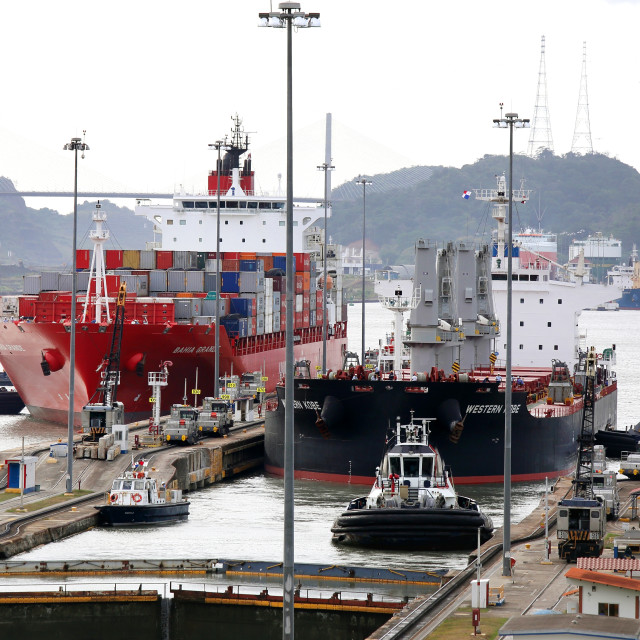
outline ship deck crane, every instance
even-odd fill
[[[593,473],[594,422],[595,412],[595,389],[597,358],[596,350],[591,346],[586,356],[586,382],[583,401],[583,414],[580,434],[578,438],[578,451],[576,471],[573,481],[573,496],[560,501],[558,505],[557,532],[559,557],[569,562],[576,561],[578,557],[599,557],[603,552],[606,520],[605,506],[602,500],[594,494],[592,477]]]

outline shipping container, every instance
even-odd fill
[[[223,271],[221,275],[221,289],[223,293],[238,293],[240,284],[240,276],[239,272],[235,271]]]
[[[122,266],[127,268],[134,269],[140,269],[140,250],[123,250],[123,259]]]
[[[300,275],[296,274],[295,277],[294,288],[294,292],[295,294],[299,294],[303,293],[304,289],[304,281],[303,276],[301,273]]]
[[[191,316],[194,317],[198,316],[203,315],[202,309],[203,303],[203,299],[193,298],[191,301]]]
[[[264,292],[264,272],[241,272],[239,286],[239,291],[243,293],[255,293]]]
[[[89,269],[91,262],[91,250],[87,249],[76,249],[76,269]]]
[[[304,307],[303,302],[303,295],[301,294],[296,294],[294,298],[295,302],[295,306],[294,311],[297,313],[302,312]]]
[[[239,272],[257,272],[257,261],[254,259],[251,260],[247,259],[241,259],[239,262]]]
[[[203,291],[212,292],[217,291],[217,280],[218,274],[215,272],[210,272],[206,271],[205,273],[204,271]]]
[[[107,270],[111,270],[116,269],[123,267],[123,250],[109,249],[104,251],[105,257],[105,266]]]
[[[191,299],[175,298],[174,301],[174,314],[176,320],[183,319],[188,319],[193,316],[192,311]]]
[[[256,316],[255,321],[256,319],[256,330],[255,334],[258,335],[264,335],[265,331],[265,319],[263,314],[261,314]]]
[[[43,271],[41,274],[41,287],[42,291],[55,291],[59,290],[58,281],[59,283],[59,271]]]
[[[220,266],[221,260],[215,259],[206,259],[204,268],[205,272],[215,272],[218,270]]]
[[[145,250],[141,250],[140,253],[140,257],[139,268],[149,270],[156,268],[156,252]]]
[[[295,261],[295,272],[309,272],[310,268],[310,257],[308,253],[294,253]]]
[[[173,268],[173,252],[164,250],[162,251],[156,251],[156,268],[164,270]]]
[[[222,271],[224,272],[228,271],[233,272],[239,272],[240,260],[235,259],[222,258]]]
[[[176,269],[167,271],[167,287],[168,291],[179,292],[183,292],[187,291],[186,282],[186,272],[183,270],[174,270]]]
[[[39,274],[37,275],[27,275],[23,276],[23,294],[36,294],[40,293],[41,289],[41,275]]]
[[[34,297],[20,296],[18,304],[18,313],[20,318],[34,318],[36,311],[36,306],[38,299],[35,295]]]
[[[213,324],[214,320],[214,318],[210,316],[200,316],[196,317],[192,317],[192,324],[197,325],[209,325]]]
[[[256,311],[254,302],[255,303],[254,299],[250,298],[239,298],[241,297],[230,300],[230,311],[232,314],[237,313],[244,317],[255,316]]]
[[[186,290],[194,292],[200,292],[204,291],[204,271],[186,271]]]

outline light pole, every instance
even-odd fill
[[[327,241],[328,235],[327,231],[328,217],[327,213],[328,209],[328,171],[333,170],[335,167],[328,162],[325,162],[321,165],[317,166],[318,170],[324,171],[324,231],[323,254],[323,304],[322,308],[323,318],[323,342],[322,371],[325,375],[327,371],[326,355],[327,327],[326,309],[327,295],[327,279],[328,275],[327,270]]]
[[[512,215],[513,193],[513,128],[529,128],[529,119],[519,119],[517,113],[507,113],[502,117],[502,103],[500,103],[501,119],[493,119],[494,127],[501,128],[509,128],[510,134],[509,161],[509,192],[508,215],[508,249],[507,272],[507,315],[506,324],[507,328],[506,351],[505,411],[504,475],[504,492],[503,561],[502,576],[511,576],[511,551],[510,534],[511,500],[511,417],[512,395],[511,368],[512,304]]]
[[[319,13],[306,14],[300,10],[300,4],[296,2],[280,2],[278,11],[259,14],[259,26],[281,28],[287,28],[287,172],[286,213],[286,293],[285,402],[284,475],[284,551],[283,574],[283,639],[294,639],[294,448],[293,444],[294,430],[293,414],[294,374],[293,322],[294,318],[293,222],[293,155],[292,110],[292,28],[320,27]]]
[[[361,322],[362,326],[361,337],[361,348],[362,358],[361,362],[364,366],[365,360],[365,259],[366,237],[366,187],[372,184],[372,182],[362,178],[356,181],[356,184],[361,184],[363,188],[363,215],[362,238],[362,309]]]
[[[72,493],[73,487],[73,442],[74,408],[75,362],[76,313],[77,277],[77,264],[76,260],[77,244],[77,199],[78,151],[82,152],[81,158],[84,158],[84,152],[89,150],[89,146],[80,138],[73,137],[70,142],[64,145],[63,149],[74,151],[75,156],[74,171],[74,197],[72,247],[72,286],[71,309],[69,373],[69,396],[68,419],[67,466],[66,493]],[[83,130],[83,137],[87,132]]]
[[[220,303],[221,280],[220,271],[221,266],[220,253],[220,176],[222,168],[221,157],[221,149],[225,147],[225,141],[219,140],[208,146],[217,150],[217,164],[216,168],[217,180],[216,192],[217,196],[216,219],[216,299],[215,338],[214,382],[214,397],[219,398],[219,365],[219,346],[220,342],[219,337]]]

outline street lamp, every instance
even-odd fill
[[[505,433],[504,456],[504,492],[503,561],[502,576],[511,576],[512,570],[510,552],[511,548],[510,535],[511,499],[511,415],[512,395],[511,372],[512,308],[512,214],[513,192],[513,128],[529,128],[529,119],[519,119],[517,113],[507,113],[502,117],[503,104],[500,102],[501,118],[492,120],[496,128],[509,128],[510,134],[509,161],[509,192],[508,215],[508,249],[507,272],[507,308],[506,371],[505,400]]]
[[[284,550],[283,575],[283,639],[294,639],[294,448],[293,444],[294,430],[293,414],[294,374],[293,324],[294,316],[293,224],[293,149],[292,116],[292,28],[320,27],[319,13],[306,14],[300,10],[300,4],[296,2],[280,2],[278,11],[259,14],[259,27],[287,28],[287,181],[286,204],[286,298],[285,395],[284,482]]]
[[[317,166],[317,169],[324,171],[324,231],[323,254],[323,305],[322,309],[323,317],[323,321],[322,325],[323,331],[323,342],[322,371],[325,375],[327,371],[326,355],[327,327],[326,309],[327,297],[327,279],[328,275],[327,270],[327,240],[328,236],[327,229],[328,219],[327,215],[328,207],[328,188],[329,176],[328,172],[336,168],[328,162],[325,162],[321,165]]]
[[[221,278],[220,271],[221,267],[220,252],[220,177],[222,168],[221,157],[221,149],[226,147],[225,141],[219,140],[208,146],[217,150],[217,164],[216,168],[217,180],[216,192],[217,196],[216,219],[216,299],[215,338],[214,382],[214,397],[219,398],[219,379],[220,375],[219,370],[220,341],[219,336],[220,306]]]
[[[66,492],[70,494],[73,489],[73,442],[74,408],[75,362],[76,312],[77,270],[76,256],[77,248],[77,187],[78,165],[78,151],[82,152],[81,157],[84,158],[84,152],[89,150],[89,146],[81,138],[73,137],[70,142],[64,145],[63,149],[73,151],[75,155],[74,178],[74,197],[72,247],[72,285],[71,308],[70,343],[69,403],[68,412],[67,472]],[[83,138],[87,132],[83,130]]]
[[[365,362],[365,256],[366,220],[366,187],[373,183],[363,178],[356,181],[356,184],[361,184],[363,188],[363,216],[362,239],[362,310],[361,321],[362,327],[361,336],[362,341],[361,345],[362,361],[363,366]]]

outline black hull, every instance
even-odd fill
[[[24,403],[16,391],[9,391],[9,390],[0,388],[0,415],[14,415],[20,413],[25,406]]]
[[[475,510],[426,509],[408,508],[382,508],[380,509],[355,509],[344,512],[336,520],[332,528],[334,542],[342,544],[375,548],[418,550],[463,550],[476,548],[479,528],[482,543],[492,537],[492,528],[482,514]]]
[[[640,433],[633,431],[626,432],[622,431],[617,432],[608,430],[600,430],[595,437],[595,444],[604,445],[607,457],[614,458],[620,458],[623,451],[630,452],[634,452],[638,450],[638,444],[640,441]]]
[[[180,503],[170,503],[134,506],[104,505],[96,508],[99,512],[99,523],[104,526],[125,526],[146,525],[169,524],[187,519],[189,514],[189,501]]]
[[[383,454],[387,429],[395,424],[397,416],[406,424],[413,409],[415,417],[432,418],[430,441],[451,468],[456,484],[496,483],[504,481],[504,395],[495,384],[472,382],[425,382],[383,381],[363,383],[357,381],[312,379],[294,382],[294,465],[295,477],[370,485]],[[577,442],[582,420],[582,410],[576,406],[541,406],[540,417],[532,415],[527,408],[525,392],[514,391],[512,397],[512,425],[511,476],[513,481],[532,481],[558,477],[575,471]],[[267,412],[265,430],[265,468],[268,472],[282,475],[284,463],[284,388],[277,387],[277,410]],[[617,421],[617,387],[612,385],[599,391],[595,407],[595,429],[603,429],[608,424],[615,428]],[[463,427],[457,440],[454,425],[461,420]]]

